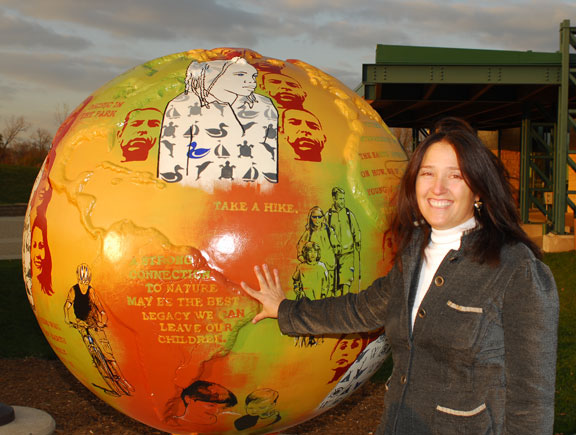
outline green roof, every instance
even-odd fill
[[[561,65],[561,55],[558,51],[553,53],[545,52],[523,51],[491,50],[435,47],[388,45],[378,44],[376,48],[376,64],[401,65]],[[571,63],[576,61],[576,56],[572,55]]]

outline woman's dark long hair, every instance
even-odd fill
[[[418,174],[424,155],[430,146],[441,141],[451,144],[457,156],[462,175],[472,192],[479,197],[483,205],[480,211],[474,210],[474,214],[479,225],[479,230],[473,233],[470,249],[473,259],[480,263],[499,264],[501,248],[506,244],[523,243],[531,249],[537,257],[541,258],[540,249],[529,238],[520,226],[520,217],[514,201],[507,171],[502,163],[482,142],[474,133],[461,129],[435,132],[427,137],[415,150],[407,166],[398,192],[396,213],[392,221],[392,229],[395,234],[398,245],[398,261],[402,252],[411,241],[417,228],[421,228],[424,234],[420,248],[422,253],[427,245],[431,231],[430,226],[424,219],[418,207],[415,189]]]

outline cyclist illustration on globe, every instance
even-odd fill
[[[77,283],[71,287],[64,305],[64,318],[66,323],[78,330],[91,356],[95,366],[106,383],[106,387],[94,384],[93,385],[101,389],[106,393],[113,396],[130,395],[134,392],[133,386],[128,383],[121,373],[104,330],[107,325],[107,316],[97,295],[94,288],[90,285],[91,279],[91,272],[87,264],[82,264],[77,267]]]

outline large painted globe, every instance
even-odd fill
[[[156,59],[124,73],[89,96],[60,127],[33,189],[26,217],[23,248],[23,265],[28,297],[46,338],[66,367],[90,390],[113,407],[146,424],[170,433],[273,433],[302,422],[336,405],[372,375],[390,351],[381,331],[349,336],[293,337],[281,335],[276,319],[250,323],[260,306],[239,288],[242,280],[257,288],[253,266],[264,262],[278,269],[286,297],[319,299],[358,291],[389,270],[393,249],[387,236],[393,195],[407,156],[369,104],[331,76],[301,61],[269,58],[247,49],[222,48],[210,50],[193,50]]]

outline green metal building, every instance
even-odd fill
[[[552,53],[384,45],[377,45],[375,64],[363,64],[363,78],[357,92],[369,101],[389,127],[412,128],[414,143],[431,128],[435,121],[445,116],[456,116],[466,119],[475,129],[501,131],[512,128],[521,128],[520,161],[520,208],[523,221],[529,223],[529,210],[538,209],[546,218],[546,231],[565,234],[565,213],[568,208],[576,211],[576,205],[568,196],[576,191],[567,191],[568,170],[576,170],[576,164],[571,156],[576,150],[570,150],[570,132],[576,138],[576,27],[571,27],[568,19],[560,24],[560,50]],[[550,198],[553,207],[546,207],[545,198]]]

